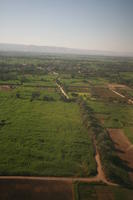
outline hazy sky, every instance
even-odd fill
[[[133,52],[133,0],[0,0],[0,42],[7,43],[12,43],[31,44],[53,46],[61,46],[79,48],[95,50],[105,50],[116,51]]]

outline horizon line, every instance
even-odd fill
[[[88,51],[98,51],[103,52],[118,53],[124,53],[129,54],[127,53],[132,54],[133,54],[133,52],[125,51],[121,51],[109,50],[105,50],[93,49],[79,48],[74,47],[60,46],[45,45],[35,44],[28,43],[30,44],[24,43],[16,43],[4,42],[0,42],[0,44],[11,45],[20,45],[29,46],[44,47],[60,48],[63,48],[75,50]]]

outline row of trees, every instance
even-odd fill
[[[117,182],[118,184],[127,186],[128,187],[133,187],[133,183],[131,183],[128,173],[131,169],[118,157],[116,150],[112,141],[108,133],[108,132],[102,125],[95,115],[95,113],[93,109],[89,106],[87,102],[86,102],[81,98],[79,98],[78,101],[82,114],[83,118],[83,123],[92,134],[92,137],[95,138],[100,155],[102,163],[102,164],[106,173],[107,177],[113,181]]]
[[[39,91],[36,91],[32,92],[31,96],[30,101],[38,100],[49,101],[55,101],[55,98],[51,97],[53,96],[44,95],[41,99],[41,95]],[[23,98],[19,92],[16,92],[16,98]]]

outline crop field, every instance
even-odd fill
[[[28,87],[30,86],[26,87],[22,86],[23,87],[18,87],[14,89],[13,88],[12,95],[17,96],[19,93],[19,98],[22,99],[20,98],[25,99],[29,99],[31,100],[35,95],[35,99],[40,100],[44,100],[44,102],[46,97],[51,98],[50,100],[53,101],[59,100],[60,98],[60,96],[57,88],[47,87],[30,87],[32,86]]]
[[[88,102],[90,106],[94,109],[94,111],[101,122],[105,128],[109,128],[122,129],[126,132],[125,133],[131,142],[133,143],[133,136],[132,131],[133,123],[132,118],[133,120],[133,107],[132,105],[128,105],[115,103],[116,104],[112,103],[99,101],[94,100],[96,101],[89,100]]]
[[[45,75],[41,76],[43,75],[26,74],[25,76],[21,75],[12,74],[13,76],[13,80],[0,80],[0,84],[6,84],[4,83],[11,84],[19,84],[19,85],[23,83],[24,86],[38,86],[55,87],[55,83],[56,75]]]
[[[97,86],[106,86],[109,82],[106,78],[96,77],[89,77],[89,82],[91,85],[96,87]]]
[[[95,199],[98,200],[106,199],[105,194],[112,200],[118,200],[125,195],[129,200],[132,193],[131,188],[133,188],[133,161],[132,157],[133,133],[133,84],[132,80],[133,68],[133,62],[129,59],[116,58],[71,56],[55,55],[48,55],[36,58],[27,55],[23,57],[7,56],[0,56],[0,156],[0,176],[24,176],[49,178],[44,181],[57,181],[69,184],[72,198],[72,186],[74,182],[79,182],[75,188],[75,194],[78,194],[77,200]]]
[[[25,81],[24,85],[39,86],[48,86],[52,87],[53,86],[54,88],[55,84],[56,75],[42,75],[44,76],[38,75],[39,76],[35,75],[26,75],[25,77],[26,81]]]
[[[76,200],[109,200],[107,199],[116,200],[123,200],[127,199],[128,200],[132,200],[133,192],[133,190],[127,189],[120,187],[106,186],[101,184],[101,185],[96,184],[92,184],[80,183],[75,186],[76,188]]]
[[[62,82],[64,86],[76,86],[85,87],[89,86],[89,84],[88,80],[86,80],[81,77],[77,78],[72,78],[66,79],[68,78],[64,79],[61,79],[61,83]]]
[[[87,130],[83,126],[81,120],[79,109],[77,104],[73,103],[66,103],[58,100],[58,95],[49,91],[41,91],[42,93],[38,99],[30,100],[31,94],[35,89],[31,90],[31,88],[17,88],[16,91],[21,93],[19,99],[14,95],[15,91],[13,90],[7,92],[1,92],[0,101],[0,111],[1,115],[0,120],[1,121],[0,132],[1,138],[0,143],[0,151],[2,154],[0,157],[0,175],[23,175],[68,176],[88,176],[96,173],[96,164],[94,158],[94,150]],[[50,92],[55,99],[51,101],[43,100],[41,96],[47,94],[48,96]]]
[[[46,199],[49,200],[53,200],[51,199],[58,200],[72,200],[73,196],[72,187],[71,183],[67,183],[58,181],[54,181],[30,180],[19,180],[19,181],[16,179],[12,180],[0,180],[0,190],[2,191],[0,194],[0,198],[1,200],[10,199],[16,200],[20,199],[25,200],[31,200],[29,199],[35,200],[37,199],[42,200]]]
[[[92,87],[91,89],[92,97],[102,99],[104,101],[121,101],[121,100],[120,96],[117,95],[111,91],[107,88],[101,87]],[[124,101],[123,98],[122,100]]]

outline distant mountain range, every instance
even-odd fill
[[[45,46],[27,45],[20,44],[16,44],[0,43],[0,51],[5,52],[22,52],[42,54],[52,53],[53,54],[65,54],[88,55],[94,55],[111,56],[128,56],[133,57],[133,53],[121,52],[104,51],[90,50],[81,49],[67,48],[63,47]]]

